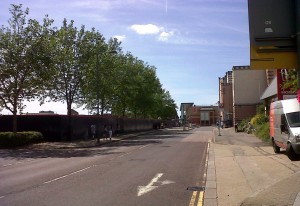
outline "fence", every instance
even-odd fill
[[[160,127],[160,121],[151,119],[142,119],[120,118],[115,116],[107,115],[100,116],[92,115],[72,115],[71,117],[72,139],[83,139],[91,137],[91,125],[96,125],[96,135],[102,136],[105,126],[112,127],[114,133],[123,133],[143,131],[149,130]],[[59,141],[67,139],[68,129],[68,115],[44,114],[42,115],[17,115],[17,123],[18,131],[37,131],[41,132],[46,140],[51,141]],[[8,131],[12,131],[13,127],[13,115],[2,115],[0,118],[0,132]]]

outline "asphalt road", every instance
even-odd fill
[[[208,143],[212,136],[212,127],[206,127],[190,131],[168,130],[159,131],[99,147],[67,149],[57,149],[49,150],[37,149],[0,150],[0,205],[73,205],[149,205],[190,205],[193,200],[193,190],[187,190],[194,187],[199,188],[206,185],[203,179],[206,168],[206,159]]]

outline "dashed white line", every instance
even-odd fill
[[[139,148],[139,150],[149,146],[151,144],[147,145],[146,145]]]
[[[109,159],[109,161],[112,161],[116,159],[116,158],[120,158],[130,154],[134,152],[135,150],[139,150],[144,148],[150,145],[147,145],[140,147],[134,150],[118,156],[116,157],[112,157],[114,158]]]
[[[81,172],[86,170],[90,168],[91,168],[91,166],[86,168],[85,168],[71,173],[57,178],[44,182],[44,184],[48,184],[53,182],[67,177]]]

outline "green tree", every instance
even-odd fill
[[[127,54],[120,54],[115,60],[115,67],[117,72],[116,72],[114,84],[115,86],[115,90],[113,103],[112,108],[112,113],[115,115],[119,115],[123,117],[124,117],[130,113],[130,101],[133,94],[132,94],[134,90],[135,84],[133,68],[135,59],[133,55],[129,52],[125,53]]]
[[[86,71],[86,80],[84,86],[83,92],[85,107],[91,112],[97,114],[102,114],[106,111],[110,111],[111,109],[112,100],[114,95],[114,80],[115,74],[114,63],[115,55],[122,49],[118,46],[121,45],[115,40],[111,40],[106,44],[104,37],[98,32],[93,29],[91,33],[92,35],[92,44],[90,45],[93,49],[89,63],[89,67]]]
[[[174,119],[178,117],[177,112],[177,106],[171,96],[169,92],[163,89],[158,95],[157,100],[157,110],[155,110],[156,117],[160,117],[163,120],[170,119]]]
[[[156,75],[156,68],[152,66],[150,66],[143,64],[141,68],[141,70],[138,76],[137,89],[136,87],[137,91],[135,98],[133,99],[138,110],[138,113],[142,118],[151,117],[151,113],[156,109],[156,104],[155,97],[157,93],[161,91],[161,85],[159,80]]]
[[[90,58],[91,49],[89,42],[88,34],[85,30],[83,25],[79,31],[74,25],[74,21],[72,21],[68,24],[67,20],[64,19],[62,27],[56,31],[55,40],[52,46],[52,52],[53,56],[52,61],[52,69],[48,72],[51,78],[47,85],[48,87],[48,92],[44,94],[44,98],[48,98],[53,101],[58,101],[67,103],[68,127],[68,139],[71,139],[72,132],[71,123],[71,115],[72,105],[76,103],[80,104],[81,102],[82,95],[80,91],[83,83],[86,79],[85,75],[85,71],[88,67],[88,62]]]
[[[100,103],[101,116],[102,115],[103,115],[105,111],[107,112],[111,111],[112,105],[113,100],[115,95],[115,79],[117,75],[116,74],[117,71],[115,65],[115,57],[121,49],[120,47],[120,43],[117,42],[116,39],[110,39],[105,50],[102,53],[101,59],[99,67],[100,72],[100,76],[98,80],[98,84],[100,84],[97,89],[100,93],[99,97]]]
[[[156,69],[154,66],[150,66],[143,61],[135,57],[129,52],[124,55],[119,55],[115,60],[115,65],[117,69],[117,75],[114,83],[115,87],[115,94],[112,108],[113,114],[123,116],[148,118],[169,117],[177,117],[176,106],[169,93],[162,89],[162,85],[156,75]]]
[[[291,91],[296,92],[298,88],[298,79],[297,70],[295,69],[289,69],[288,71],[287,69],[288,76],[287,80],[282,84],[284,85],[282,85],[284,89],[291,89]]]
[[[9,26],[7,27],[2,26],[0,30],[0,104],[6,109],[13,113],[13,132],[17,132],[17,113],[22,111],[25,107],[24,104],[24,100],[33,100],[42,90],[45,73],[49,67],[50,63],[50,55],[47,50],[52,29],[50,27],[53,21],[49,19],[47,15],[45,17],[42,25],[37,21],[33,19],[26,20],[26,18],[29,13],[29,9],[22,10],[22,5],[12,5],[10,9],[11,17],[8,22]]]

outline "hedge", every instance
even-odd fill
[[[33,131],[28,131],[24,132],[18,132],[15,134],[12,132],[0,132],[0,147],[3,148],[8,148],[21,146],[30,144],[35,143],[41,142],[43,140],[43,136],[42,133]]]

